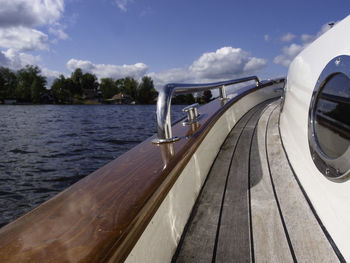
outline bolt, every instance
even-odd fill
[[[336,66],[338,66],[340,64],[341,60],[342,59],[338,57],[335,62]]]

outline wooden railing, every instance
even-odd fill
[[[257,88],[255,85],[241,90],[237,96],[225,102],[216,100],[200,108],[203,116],[196,125],[184,127],[179,123],[173,127],[173,132],[176,136],[187,138],[171,144],[157,145],[150,143],[155,136],[148,139],[110,163],[96,171],[22,217],[0,229],[0,262],[120,262],[124,261],[162,202],[190,158],[211,128],[222,114],[233,104],[246,95],[259,89],[273,85],[275,81],[264,81]]]

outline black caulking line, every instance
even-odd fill
[[[269,105],[267,105],[262,112],[259,117],[254,128],[253,134],[251,138],[249,153],[248,162],[248,190],[249,218],[250,222],[249,223],[250,227],[250,231],[251,251],[251,255],[252,263],[255,263],[254,243],[253,234],[252,217],[251,198],[251,171],[250,167],[251,161],[251,154],[253,141],[256,134],[257,127],[259,123],[261,117],[265,112]]]
[[[291,170],[294,176],[294,177],[298,184],[308,204],[323,232],[329,242],[331,246],[338,258],[341,263],[346,263],[346,261],[342,254],[338,248],[334,241],[319,217],[308,196],[294,170],[287,155],[281,135],[280,126],[280,117],[279,115],[278,125],[279,133],[282,146],[284,153],[286,157]]]
[[[221,146],[208,172],[208,174],[203,184],[197,197],[194,205],[191,211],[190,217],[189,218],[185,226],[179,242],[176,250],[174,254],[171,262],[174,263],[175,263],[178,257],[185,238],[186,236],[186,234],[192,222],[195,215],[195,211],[197,208],[199,204],[199,200],[204,189],[207,183],[209,176],[208,176],[211,172],[216,161],[220,153],[222,148],[228,139],[229,136],[227,136]]]
[[[176,250],[174,254],[171,263],[175,263],[178,257],[185,238],[188,230],[192,222],[195,215],[195,211],[197,208],[199,204],[199,200],[209,177],[210,176],[207,176],[199,193],[196,200],[191,212],[190,216],[185,226]],[[225,144],[229,137],[229,134],[228,134],[221,146],[208,172],[208,175],[210,174],[217,159],[220,153],[222,148]],[[239,122],[239,120],[234,127],[232,129],[236,128],[235,127]],[[248,114],[249,110],[248,112],[244,115]],[[247,123],[249,120],[248,118]],[[244,117],[243,115],[242,118]],[[239,137],[237,140],[238,141]],[[214,250],[215,252],[215,247]]]
[[[276,106],[271,112],[269,116],[265,132],[265,148],[267,161],[269,173],[274,195],[276,201],[280,216],[284,231],[287,239],[288,245],[290,249],[291,254],[294,262],[298,262],[297,261],[295,254],[294,249],[291,242],[289,235],[284,219],[279,202],[276,191],[272,176],[269,162],[269,158],[267,150],[267,133],[268,127],[272,113],[275,111],[278,106]]]
[[[225,197],[228,181],[229,176],[232,164],[233,158],[237,148],[240,138],[244,131],[248,123],[254,115],[259,109],[260,108],[259,106],[257,110],[255,107],[250,111],[255,110],[246,122],[240,133],[239,137],[237,139],[234,150],[232,154],[226,179],[224,189],[221,205],[218,223],[218,227],[217,229],[215,241],[213,254],[212,263],[215,263],[216,259],[217,248],[219,235],[221,222],[223,208]],[[264,103],[258,104],[260,105],[267,102],[262,102]],[[258,106],[257,104],[256,107]]]

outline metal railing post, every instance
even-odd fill
[[[227,97],[225,87],[223,84],[219,89],[220,93],[220,98],[222,99],[226,99]]]
[[[151,142],[158,144],[163,143],[174,142],[180,139],[172,136],[170,108],[171,104],[171,99],[174,94],[178,95],[182,94],[186,94],[200,92],[207,90],[215,89],[219,89],[221,99],[227,99],[225,87],[239,83],[255,80],[258,87],[259,83],[259,79],[255,76],[251,76],[244,78],[231,80],[212,83],[202,84],[180,84],[172,83],[165,85],[159,93],[157,103],[157,125],[158,137]]]

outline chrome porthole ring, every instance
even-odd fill
[[[314,88],[309,109],[308,132],[309,147],[312,158],[316,166],[321,173],[329,179],[336,182],[342,182],[350,178],[350,56],[342,55],[334,58],[328,63],[322,72]]]

